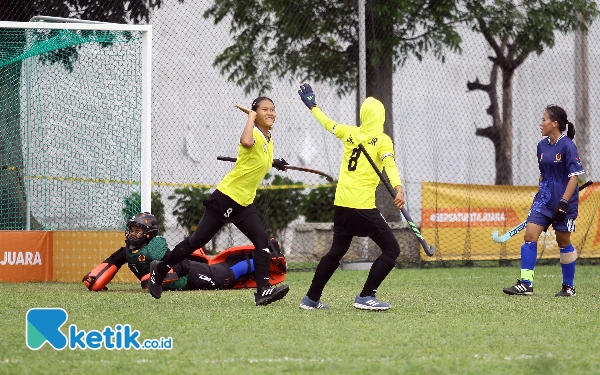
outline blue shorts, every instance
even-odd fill
[[[530,211],[527,221],[541,226],[547,230],[550,225],[552,225],[553,229],[558,232],[575,232],[575,218],[566,219],[562,221],[555,221],[550,217],[548,217],[541,213],[536,211]]]

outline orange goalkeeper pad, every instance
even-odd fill
[[[106,285],[110,282],[118,271],[116,266],[108,263],[102,263],[98,265],[87,274],[86,274],[82,280],[87,288],[91,291],[100,291],[104,289]]]
[[[287,270],[287,264],[284,256],[276,249],[272,249],[269,271],[269,281],[271,285],[275,285],[284,281]],[[226,262],[229,257],[236,256],[241,260],[245,259],[245,253],[251,253],[256,249],[251,245],[233,247],[223,251],[213,257],[207,257],[202,250],[202,258],[207,259],[209,265]],[[254,279],[247,279],[244,281],[237,281],[232,288],[236,289],[245,288],[256,288],[256,283]],[[194,256],[198,250],[197,250],[191,255]]]
[[[213,257],[207,256],[202,248],[195,250],[191,255],[189,259],[211,265],[226,262],[228,258],[234,256],[239,257],[240,261],[246,259],[246,253],[250,254],[255,250],[253,245],[233,247],[223,251]],[[272,254],[269,270],[269,281],[272,286],[284,282],[287,271],[287,264],[284,256],[276,250],[274,252],[279,254]],[[256,288],[256,283],[254,279],[247,279],[236,282],[232,287],[233,289],[250,288]],[[163,286],[178,279],[171,269],[170,272],[163,282]],[[146,288],[150,274],[145,274],[141,280],[141,285]]]

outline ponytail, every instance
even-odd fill
[[[574,139],[575,133],[575,128],[572,122],[567,119],[567,115],[565,110],[558,106],[554,105],[550,105],[545,108],[548,114],[551,121],[556,121],[559,125],[559,130],[562,132],[567,131],[567,135],[570,139]]]
[[[575,133],[575,128],[574,124],[567,120],[566,125],[567,131],[567,135],[570,139],[574,139]]]

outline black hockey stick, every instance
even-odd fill
[[[492,238],[494,242],[499,243],[504,243],[527,227],[527,220],[525,220],[501,236],[498,235],[498,231],[494,231],[492,234]],[[591,180],[586,182],[579,187],[580,192],[593,183]]]
[[[286,168],[290,170],[294,170],[311,173],[319,175],[324,176],[328,182],[333,182],[333,177],[323,172],[317,170],[306,168],[294,166],[287,165]],[[228,157],[219,156],[218,155],[217,160],[223,161],[236,162],[238,158]]]
[[[408,223],[411,229],[414,233],[418,239],[422,246],[426,254],[431,257],[435,254],[435,250],[433,245],[428,245],[417,227],[411,218],[406,210],[403,207],[400,211]],[[396,193],[390,182],[384,177],[382,173],[377,166],[362,144],[357,145],[361,151],[365,156],[379,177],[386,187],[392,197],[395,199]]]

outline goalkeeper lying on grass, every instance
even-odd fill
[[[202,249],[198,249],[188,258],[176,265],[169,273],[162,284],[163,290],[179,290],[255,288],[253,250],[254,246],[241,246],[228,249],[213,257],[207,257]],[[119,249],[86,275],[82,280],[88,289],[94,291],[107,290],[106,285],[111,281],[122,265],[127,264],[130,269],[140,281],[142,288],[146,288],[149,276],[150,264],[153,260],[162,260],[169,251],[165,238],[158,235],[158,222],[154,215],[147,213],[139,213],[129,220],[125,234],[126,238],[126,246]],[[271,239],[269,246],[271,257],[269,272],[269,282],[274,285],[284,281],[287,268],[285,259],[281,253],[277,241]]]

